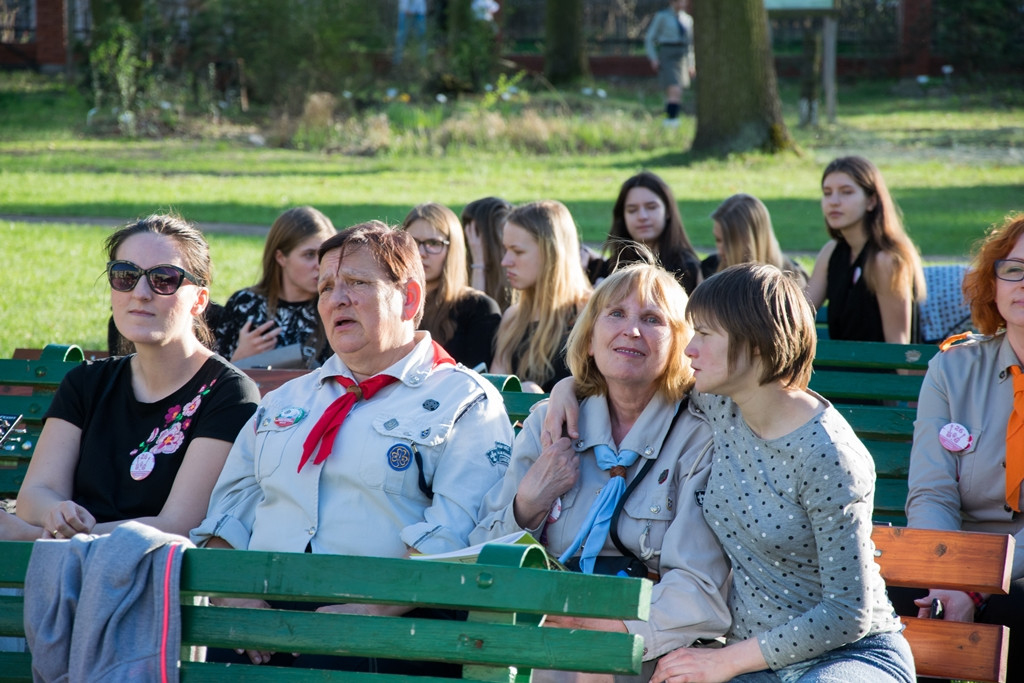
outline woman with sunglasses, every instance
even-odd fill
[[[940,345],[945,350],[931,360],[920,393],[909,469],[908,526],[919,528],[976,531],[1015,535],[1018,549],[1024,541],[1024,498],[1021,493],[1024,464],[1013,456],[1024,457],[1024,432],[1011,418],[1011,412],[1024,410],[1024,404],[1015,407],[1015,385],[1024,386],[1018,374],[1024,354],[1024,214],[1016,214],[989,231],[978,247],[970,270],[964,278],[963,289],[976,328],[982,335],[958,335]],[[942,600],[945,620],[992,623],[1010,626],[1011,639],[1008,680],[1020,680],[1024,667],[1024,649],[1013,644],[1024,635],[1024,550],[1014,556],[1010,594],[990,596],[951,590],[912,591],[902,588],[893,594],[898,613],[928,616],[933,599]]]
[[[418,247],[424,270],[426,289],[424,316],[418,329],[429,331],[432,339],[437,342],[457,361],[470,368],[484,369],[491,364],[495,336],[501,317],[497,303],[484,293],[468,286],[465,240],[459,218],[447,207],[432,201],[415,206],[405,218],[401,227],[413,237]]]
[[[260,401],[255,383],[202,343],[209,333],[201,316],[209,300],[210,262],[208,246],[200,232],[178,217],[153,215],[116,231],[106,242],[112,311],[118,330],[135,346],[136,354],[84,363],[67,374],[54,397],[17,501],[17,515],[35,530],[34,537],[69,538],[77,533],[106,533],[123,521],[136,520],[170,533],[185,535],[203,519],[212,490],[233,441]]]
[[[317,367],[333,353],[326,342],[317,311],[317,283],[319,272],[317,250],[321,243],[336,232],[331,220],[312,206],[300,206],[285,211],[274,222],[267,236],[262,257],[262,276],[256,285],[236,292],[228,299],[214,332],[219,353],[241,367],[283,367],[304,368]]]

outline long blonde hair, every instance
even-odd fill
[[[465,293],[468,283],[465,240],[458,217],[446,206],[432,201],[415,206],[405,218],[401,226],[402,230],[407,230],[415,220],[424,220],[445,237],[449,242],[444,264],[441,271],[438,286],[430,295],[425,297],[425,309],[420,328],[429,331],[434,340],[443,345],[449,341],[456,331],[456,325],[452,314],[452,310]]]
[[[554,375],[553,359],[560,353],[562,344],[578,313],[589,297],[591,289],[579,262],[579,244],[574,221],[568,209],[558,201],[545,200],[517,206],[509,215],[506,224],[514,224],[533,236],[540,246],[539,277],[533,285],[519,292],[517,306],[513,314],[503,319],[497,334],[495,357],[505,360],[513,373],[522,378],[542,384]],[[532,321],[537,321],[536,331],[529,330]]]
[[[722,202],[716,210],[711,214],[711,218],[719,224],[723,243],[723,256],[720,261],[719,271],[731,266],[750,262],[771,264],[784,271],[788,268],[772,227],[770,215],[764,204],[757,198],[748,194],[739,193],[731,196]]]

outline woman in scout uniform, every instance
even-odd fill
[[[201,316],[209,300],[210,264],[208,246],[198,230],[174,216],[151,216],[114,232],[106,241],[112,313],[118,329],[137,351],[131,355],[88,362],[70,371],[61,384],[49,410],[17,502],[17,515],[46,537],[69,538],[77,533],[108,533],[115,525],[133,519],[172,533],[185,534],[200,521],[212,489],[232,443],[260,399],[255,383],[201,343],[210,334]]]
[[[424,277],[421,259],[412,235],[374,221],[343,230],[320,246],[319,311],[335,354],[318,368],[265,395],[252,422],[239,434],[211,496],[207,517],[190,535],[197,545],[257,550],[391,557],[449,552],[467,547],[482,497],[503,477],[509,461],[512,429],[500,395],[490,382],[455,362],[425,331],[416,331],[423,312]],[[243,655],[253,663],[352,670],[343,657],[320,661],[318,657],[251,651]],[[409,608],[322,604],[317,611],[399,615]],[[270,606],[265,601],[221,601],[221,605],[263,608]],[[378,671],[409,672],[378,661],[357,664]],[[217,661],[231,661],[233,653],[216,653]]]
[[[965,277],[963,287],[976,328],[983,336],[961,334],[943,343],[943,352],[932,358],[920,392],[910,463],[907,508],[908,526],[920,528],[977,531],[1015,535],[1018,552],[1024,539],[1021,482],[1024,477],[1024,375],[1017,374],[1024,354],[1024,214],[1016,214],[990,230],[977,247],[971,269]],[[1018,680],[1024,669],[1024,648],[1012,646],[1024,633],[1024,550],[1014,555],[1010,594],[993,596],[934,588],[925,595],[900,592],[901,597],[917,597],[916,604],[896,604],[899,611],[927,616],[934,598],[942,601],[946,620],[1003,624],[1011,627],[1011,642],[1007,680]]]
[[[683,318],[687,296],[671,274],[656,266],[638,262],[619,269],[600,284],[568,337],[568,361],[583,399],[580,409],[580,438],[548,439],[540,430],[548,407],[541,403],[528,418],[513,447],[513,461],[503,482],[488,494],[481,511],[482,520],[471,540],[481,542],[521,530],[528,530],[567,565],[587,572],[636,576],[661,575],[653,594],[651,619],[646,622],[617,622],[548,618],[549,625],[627,631],[644,635],[648,677],[656,658],[673,649],[723,635],[730,622],[724,596],[729,571],[722,550],[702,518],[700,506],[711,458],[709,426],[691,409],[687,395],[694,379],[682,350],[693,332]],[[604,524],[589,525],[587,519],[600,508]]]

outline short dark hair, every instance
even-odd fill
[[[694,290],[687,306],[686,317],[694,327],[707,327],[723,332],[729,339],[728,364],[732,370],[743,351],[752,362],[758,356],[762,365],[761,385],[781,380],[785,386],[806,389],[810,379],[816,347],[816,333],[812,306],[798,284],[775,266],[752,263],[746,263],[729,267],[706,280]]]
[[[397,285],[402,285],[410,280],[415,280],[419,285],[422,293],[420,305],[413,321],[418,327],[423,315],[423,301],[425,297],[425,277],[421,259],[415,240],[406,232],[377,220],[373,220],[352,226],[340,231],[323,242],[318,250],[318,262],[322,262],[324,257],[328,252],[338,249],[342,250],[339,260],[343,259],[346,251],[366,248],[391,282]]]

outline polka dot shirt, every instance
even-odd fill
[[[831,406],[804,425],[784,437],[767,441],[755,435],[741,417],[738,407],[727,397],[693,392],[694,403],[706,413],[713,430],[715,453],[703,507],[706,520],[722,544],[733,566],[733,578],[729,599],[733,622],[730,640],[756,637],[768,665],[775,670],[809,659],[869,635],[900,630],[900,624],[886,596],[884,584],[872,555],[871,522],[875,476],[873,459],[843,417]]]

